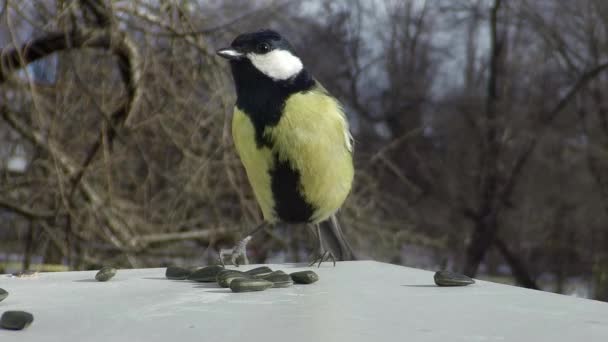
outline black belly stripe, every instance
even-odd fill
[[[283,222],[296,223],[301,223],[310,221],[315,210],[314,206],[307,202],[299,190],[301,186],[300,179],[300,173],[296,170],[292,169],[288,161],[280,161],[275,153],[274,168],[270,171],[271,184],[275,205],[275,212],[278,218]]]

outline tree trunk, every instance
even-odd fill
[[[608,301],[608,258],[605,256],[601,256],[596,262],[593,268],[593,272],[592,276],[593,280],[592,282],[594,291],[593,296],[594,300],[604,301]]]
[[[480,208],[474,216],[475,227],[471,241],[467,250],[467,255],[464,267],[464,273],[472,277],[476,275],[479,266],[484,258],[487,251],[493,244],[498,228],[498,203],[497,199],[499,195],[498,187],[499,175],[498,165],[499,161],[500,147],[497,106],[499,94],[498,79],[500,75],[501,67],[500,63],[502,44],[498,36],[498,14],[501,4],[501,0],[495,0],[490,13],[490,65],[488,77],[485,111],[485,121],[484,144],[481,148],[480,165],[481,172],[479,180]]]
[[[31,263],[32,254],[34,249],[34,234],[35,226],[34,221],[30,220],[27,234],[25,242],[24,254],[23,259],[23,263],[22,267],[23,271],[29,270]]]
[[[505,242],[501,238],[496,238],[495,243],[496,247],[503,256],[509,265],[512,273],[516,280],[519,285],[527,288],[534,289],[539,289],[539,287],[531,276],[528,270],[522,260],[518,256],[511,252]]]
[[[477,274],[479,266],[483,260],[487,251],[493,244],[496,236],[497,228],[497,215],[495,212],[491,212],[487,215],[476,219],[474,232],[466,253],[466,258],[463,273],[468,276],[473,277]]]

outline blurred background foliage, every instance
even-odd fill
[[[261,216],[232,145],[229,126],[234,96],[228,66],[213,53],[243,31],[274,28],[290,39],[308,68],[345,105],[356,141],[356,185],[340,215],[347,236],[361,257],[429,269],[447,268],[474,276],[608,301],[608,2],[601,0],[560,1],[550,0],[338,0],[279,1],[149,0],[0,0],[0,263],[6,272],[23,269],[76,270],[112,264],[124,267],[157,267],[169,264],[197,265],[215,262],[219,248],[231,246],[240,234],[260,221]],[[314,244],[306,226],[279,226],[256,237],[250,245],[250,259],[255,262],[305,262]]]

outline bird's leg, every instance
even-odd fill
[[[268,226],[268,222],[263,222],[251,231],[232,248],[230,249],[221,249],[219,255],[220,263],[224,266],[224,259],[227,255],[231,255],[231,261],[234,265],[238,267],[239,265],[237,261],[239,257],[243,257],[243,264],[247,264],[249,263],[246,252],[246,248],[253,235],[260,231]]]
[[[319,268],[322,262],[332,260],[334,268],[336,264],[336,259],[334,255],[331,251],[325,249],[321,233],[321,228],[319,224],[315,224],[317,235],[319,245],[317,250],[314,255],[316,255],[312,261],[308,266],[312,266],[318,262],[317,268],[318,266]]]

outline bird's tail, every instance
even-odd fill
[[[345,238],[335,213],[328,220],[324,221],[319,224],[320,228],[319,230],[322,247],[327,251],[332,251],[337,260],[343,261],[346,260],[356,260],[356,257],[349,243]]]

